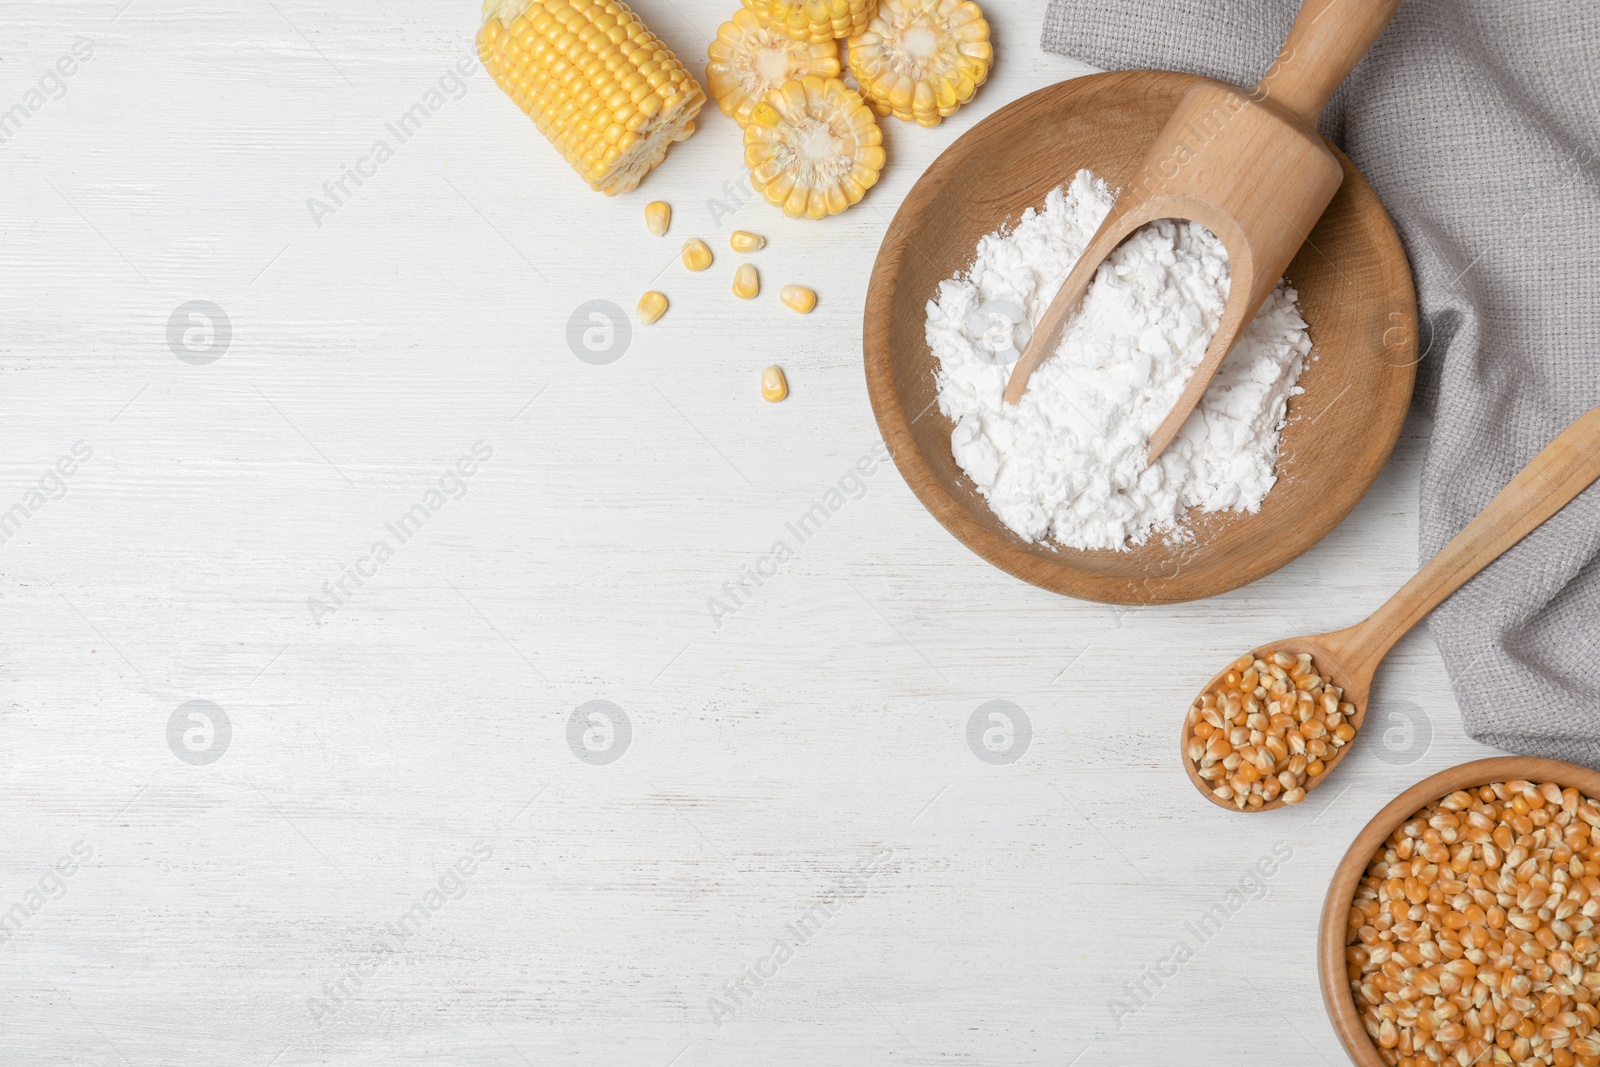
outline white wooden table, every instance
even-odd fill
[[[1176,764],[1175,728],[1185,701],[1219,663],[1262,639],[1353,622],[1412,571],[1424,423],[1412,423],[1388,471],[1354,516],[1308,556],[1257,585],[1203,604],[1126,612],[1055,597],[996,572],[945,534],[886,464],[728,618],[707,606],[878,443],[860,369],[859,322],[873,254],[897,203],[936,153],[996,106],[1085,69],[1037,49],[1038,4],[992,3],[998,67],[976,102],[933,132],[889,122],[890,169],[862,206],[824,224],[790,221],[742,192],[737,130],[714,111],[640,191],[611,201],[586,189],[480,70],[454,81],[476,26],[475,4],[9,0],[0,19],[0,449],[5,622],[0,670],[0,1064],[275,1064],[1230,1064],[1263,1047],[1280,1063],[1342,1062],[1317,996],[1313,933],[1326,878],[1355,830],[1400,786],[1483,751],[1464,738],[1439,658],[1425,632],[1405,641],[1379,683],[1374,735],[1302,809],[1244,821],[1200,804]],[[673,309],[605,365],[575,355],[568,322],[590,300],[627,308],[659,276]],[[672,265],[679,241],[699,233],[720,251],[736,225],[767,234],[760,301],[730,298],[731,253],[693,279]],[[696,68],[730,0],[639,0],[646,19]],[[989,701],[1011,701],[1011,762],[984,761],[967,742],[972,717],[1003,748]],[[1243,882],[1248,897],[1215,937],[1189,927]],[[776,304],[778,284],[813,284],[822,302],[803,320]],[[759,368],[785,365],[794,395],[779,406],[758,399]],[[674,204],[672,236],[648,237],[641,208],[652,197]],[[420,102],[428,118],[403,141],[388,127]],[[1293,853],[1257,883],[1249,872],[1276,847]],[[568,726],[591,700],[616,712]]]

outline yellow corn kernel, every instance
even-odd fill
[[[667,297],[659,291],[652,290],[646,292],[639,300],[637,308],[637,318],[641,324],[649,325],[659,320],[669,307],[669,303]]]
[[[848,65],[875,112],[932,127],[971,99],[977,87],[985,82],[994,61],[988,26],[980,8],[969,0],[882,0],[867,30],[852,37],[848,45]]]
[[[782,303],[800,314],[809,314],[815,306],[817,298],[815,292],[808,288],[796,285],[784,285],[780,291],[780,299]]]
[[[761,380],[761,390],[763,398],[770,402],[780,402],[788,396],[788,387],[785,374],[781,367],[773,365],[767,367],[762,371]]]
[[[753,109],[744,134],[745,161],[754,187],[789,216],[817,219],[843,211],[859,201],[878,179],[885,161],[881,130],[860,95],[839,80],[812,76],[787,82]]]
[[[765,236],[742,230],[736,230],[730,236],[730,246],[733,251],[740,253],[749,253],[761,250],[766,244]]]
[[[689,137],[706,96],[693,76],[620,0],[485,0],[483,24],[476,38],[480,60],[498,85],[536,123],[543,134],[591,187],[610,195],[629,190],[664,159],[671,144]]]
[[[645,217],[648,229],[653,235],[661,236],[666,234],[670,226],[672,212],[670,205],[662,201],[653,201],[645,207]]]
[[[733,282],[732,289],[735,296],[747,300],[752,299],[759,294],[759,277],[756,267],[748,263],[740,265],[736,271]]]
[[[742,0],[744,6],[765,23],[776,27],[797,40],[819,42],[848,37],[861,32],[869,23],[877,0]]]
[[[796,39],[783,30],[764,21],[748,9],[740,8],[729,22],[723,24],[708,49],[709,62],[706,68],[706,78],[710,94],[722,111],[743,126],[748,122],[751,109],[773,89],[792,79],[813,75],[836,78],[842,73],[838,49],[831,38],[815,42]]]
[[[687,269],[694,272],[704,271],[712,265],[713,255],[708,245],[699,238],[691,238],[683,244],[681,252],[681,259]]]

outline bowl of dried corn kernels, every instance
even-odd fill
[[[1362,1067],[1537,1065],[1544,1067],[1600,1067],[1600,796],[1600,772],[1555,760],[1507,756],[1476,761],[1436,774],[1405,791],[1379,812],[1354,841],[1335,873],[1323,909],[1319,938],[1319,966],[1324,1002],[1349,1057]]]

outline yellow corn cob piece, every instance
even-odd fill
[[[987,77],[994,60],[988,25],[979,7],[969,0],[882,0],[867,30],[848,42],[848,65],[876,113],[932,127],[969,100]]]
[[[480,59],[497,83],[537,124],[541,131],[591,187],[610,195],[633,189],[664,158],[670,145],[691,135],[705,95],[690,73],[623,3],[608,0],[489,0],[484,5],[485,21],[477,37]]]
[[[732,286],[732,291],[736,297],[747,300],[755,298],[759,292],[759,274],[755,265],[744,263],[737,268]]]
[[[748,253],[758,251],[764,247],[766,242],[764,236],[743,230],[736,230],[730,236],[730,247],[737,253]]]
[[[797,41],[819,42],[848,37],[863,32],[872,17],[877,0],[742,0],[743,5],[765,23],[779,29]]]
[[[662,201],[652,201],[645,207],[645,216],[648,230],[654,235],[659,236],[665,235],[669,228],[672,213],[670,205]]]
[[[744,136],[745,158],[754,187],[789,216],[817,219],[841,212],[858,201],[877,180],[885,161],[881,129],[860,96],[839,80],[813,76],[788,82],[753,109]]]
[[[668,308],[669,302],[665,295],[658,291],[652,290],[646,292],[640,299],[637,306],[637,318],[643,324],[648,325],[658,321]]]
[[[708,49],[709,61],[705,71],[710,94],[724,114],[733,118],[742,126],[747,124],[750,110],[772,90],[792,79],[814,74],[823,77],[838,77],[841,72],[838,48],[830,38],[812,43],[799,40],[764,22],[749,10],[741,8],[730,21],[723,24]]]

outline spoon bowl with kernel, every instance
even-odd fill
[[[1212,802],[1233,811],[1260,812],[1301,802],[1343,759],[1361,730],[1376,669],[1393,645],[1443,600],[1556,513],[1600,476],[1600,407],[1580,417],[1520,471],[1490,504],[1391,598],[1362,623],[1335,632],[1274,642],[1237,659],[1210,681],[1190,707],[1182,731],[1181,760],[1193,784]]]

